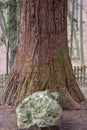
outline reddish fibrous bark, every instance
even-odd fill
[[[48,89],[51,91],[58,91],[59,95],[59,101],[63,108],[68,109],[80,109],[78,102],[84,101],[84,97],[78,86],[74,76],[68,50],[67,39],[67,0],[21,0],[21,18],[19,38],[19,43],[15,60],[7,85],[4,98],[4,103],[11,104],[16,106],[17,105],[26,97],[34,92]]]

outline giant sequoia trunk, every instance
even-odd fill
[[[84,100],[84,98],[76,82],[73,72],[70,60],[69,55],[67,44],[67,0],[21,0],[21,20],[20,27],[19,44],[16,56],[15,62],[12,69],[5,93],[4,102],[8,104],[16,105],[20,102],[27,96],[31,94],[36,91],[40,91],[48,89],[51,91],[58,91],[59,95],[59,100],[63,108],[72,109],[76,109],[80,108],[77,102]]]

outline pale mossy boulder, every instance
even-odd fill
[[[17,116],[17,122],[18,126],[20,129],[29,128],[33,126],[43,127],[46,126],[51,126],[58,125],[60,124],[60,120],[62,116],[62,109],[60,105],[58,103],[58,94],[57,92],[51,93],[47,90],[48,91],[42,91],[34,93],[22,101],[22,103],[20,103],[16,110]]]

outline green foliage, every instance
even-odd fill
[[[2,0],[1,2],[0,0],[0,8],[2,8],[3,4]]]
[[[17,3],[19,7],[19,0],[9,0],[5,2],[4,0],[4,2],[0,1],[0,8],[1,12],[0,19],[1,19],[3,24],[2,23],[2,28],[3,36],[4,40],[2,40],[5,44],[5,36],[9,41],[10,39],[9,38],[13,39],[11,40],[13,43],[12,47],[10,44],[10,46],[11,50],[15,50],[17,48],[17,34],[14,34],[14,36],[12,36],[10,33],[13,28],[15,28],[16,33],[17,31]],[[4,11],[6,8],[7,12],[8,17],[9,16],[7,20],[4,15]],[[11,36],[10,38],[10,34]],[[14,45],[15,43],[16,45]]]
[[[17,44],[12,44],[10,47],[11,52],[12,51],[16,51],[17,47]]]
[[[11,6],[16,7],[17,6],[16,2],[13,1],[13,0],[9,0],[5,2],[0,2],[3,8],[6,9],[10,7]]]

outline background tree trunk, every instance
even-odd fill
[[[10,35],[9,40],[10,44],[9,42],[10,46],[10,62],[9,60],[10,69],[11,71],[11,68],[14,62],[16,52],[17,40],[17,4],[16,0],[9,0],[10,4],[9,13],[9,29],[10,33],[9,31]]]
[[[70,109],[79,109],[80,107],[77,102],[84,100],[84,97],[81,92],[76,82],[73,72],[69,56],[68,48],[67,43],[67,0],[31,0],[21,0],[21,21],[20,28],[19,43],[17,52],[15,62],[12,69],[8,83],[6,88],[4,100],[5,103],[15,105],[19,104],[25,97],[31,94],[36,91],[40,91],[48,89],[51,91],[58,91],[59,95],[59,100],[63,108]]]

